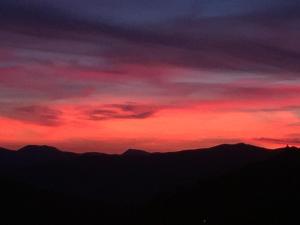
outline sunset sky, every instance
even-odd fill
[[[274,148],[285,145],[300,145],[300,0],[122,0],[0,0],[0,146],[15,149],[28,144],[42,144],[53,145],[63,149],[81,152],[92,151],[119,153],[128,148],[139,148],[151,151],[165,151],[204,147],[225,143],[245,142]]]

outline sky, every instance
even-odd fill
[[[0,0],[0,146],[15,149],[27,144],[46,144],[77,152],[93,151],[119,153],[131,147],[151,151],[167,151],[205,147],[225,143],[245,142],[272,148],[284,146],[285,144],[300,146],[300,0],[125,0]]]

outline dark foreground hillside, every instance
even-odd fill
[[[49,147],[42,146],[28,146],[17,152],[13,152],[2,149],[0,153],[1,170],[0,185],[1,207],[1,221],[5,224],[14,225],[25,224],[58,225],[62,224],[87,225],[182,225],[206,224],[223,225],[279,225],[299,224],[298,211],[298,203],[300,199],[300,152],[295,148],[280,149],[273,151],[245,144],[223,145],[201,150],[185,151],[174,153],[160,153],[152,154],[136,150],[131,150],[122,155],[108,155],[92,153],[81,155],[63,152]]]
[[[192,225],[197,224],[211,224],[218,225],[222,224],[231,225],[277,225],[300,224],[299,208],[300,194],[300,152],[297,150],[288,150],[269,160],[247,166],[237,171],[231,173],[224,176],[212,178],[198,183],[198,184],[186,189],[180,190],[170,196],[161,196],[155,200],[147,210],[150,219],[147,224],[164,224],[173,225],[188,224]]]

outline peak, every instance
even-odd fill
[[[286,150],[292,150],[290,151],[296,150],[300,150],[296,147],[294,146],[290,146],[288,145],[283,149]]]
[[[51,146],[41,145],[28,145],[24,147],[23,147],[17,151],[22,152],[39,152],[56,153],[61,151],[56,148]]]
[[[0,146],[0,151],[12,151],[12,150],[1,147]]]
[[[241,143],[237,143],[233,145],[242,146],[254,146],[246,143],[240,142]]]
[[[295,146],[285,145],[287,146],[283,147],[275,149],[275,150],[285,152],[292,152],[299,151],[300,149],[300,148],[299,148]]]
[[[222,144],[211,148],[213,149],[232,150],[236,149],[241,150],[263,150],[264,148],[253,145],[248,144],[244,143],[240,142],[242,143],[230,144]]]
[[[264,148],[253,145],[241,142],[242,143],[237,143],[232,145],[234,146],[246,148],[251,148],[262,149]]]
[[[143,150],[133,149],[129,149],[122,154],[124,156],[141,156],[151,154],[148,152]]]
[[[253,145],[252,145],[242,142],[238,143],[232,144],[227,144],[230,146],[239,146],[246,147],[244,146],[253,147],[258,147]]]

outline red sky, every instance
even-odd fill
[[[243,0],[238,0],[242,4],[216,6],[217,0],[210,3],[198,3],[207,10],[191,12],[188,1],[174,1],[173,8],[166,2],[154,1],[154,9],[145,7],[135,0],[128,1],[128,5],[122,8],[109,1],[100,6],[92,0],[85,4],[75,1],[70,9],[68,0],[41,5],[32,0],[26,6],[16,1],[3,1],[0,5],[6,13],[0,14],[0,145],[4,147],[17,148],[27,144],[44,144],[53,145],[68,150],[83,151],[121,152],[128,148],[140,148],[152,151],[165,151],[204,147],[224,143],[245,142],[270,147],[279,147],[287,144],[300,145],[300,82],[299,78],[300,64],[299,26],[300,17],[290,10],[299,6],[298,1],[284,1],[276,0],[272,6],[264,4],[264,0],[251,3],[244,7]],[[98,13],[107,16],[102,21],[97,17]],[[144,14],[135,15],[136,10],[141,10]],[[178,15],[183,11],[189,14]]]

